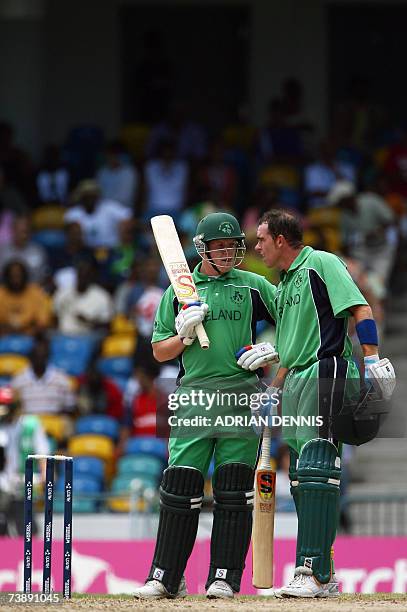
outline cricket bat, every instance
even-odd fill
[[[264,429],[260,461],[256,470],[255,479],[254,518],[252,537],[253,562],[252,581],[253,586],[257,588],[271,588],[273,585],[273,555],[274,533],[275,493],[276,473],[271,469],[270,458],[270,431],[269,427],[265,427]]]
[[[160,215],[151,218],[151,223],[154,236],[161,258],[178,301],[183,304],[192,301],[200,301],[195,284],[184,254],[174,222],[171,216],[167,215]],[[197,335],[200,345],[204,349],[209,348],[210,342],[203,326],[201,322],[196,328]]]

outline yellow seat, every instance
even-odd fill
[[[134,158],[136,161],[143,159],[146,145],[151,129],[149,125],[144,123],[130,123],[122,126],[120,133],[120,139]]]
[[[66,210],[62,205],[56,204],[48,204],[40,207],[33,212],[32,217],[33,230],[54,229],[63,229],[64,225],[64,217]]]
[[[341,247],[341,233],[340,229],[341,215],[341,211],[335,207],[322,207],[310,210],[307,216],[308,228],[304,235],[304,240],[306,244],[314,245],[318,245],[322,236],[325,242],[324,246],[328,251],[337,252]]]
[[[248,125],[228,125],[223,131],[222,138],[224,143],[227,148],[232,147],[241,148],[245,150],[250,150],[253,146],[256,133],[256,128],[252,126]]]
[[[294,189],[294,190],[299,189],[300,177],[296,169],[293,167],[285,165],[273,165],[265,168],[260,175],[260,183],[266,186],[270,186],[272,185],[278,187]]]
[[[14,376],[18,374],[23,370],[29,365],[29,360],[25,357],[21,355],[15,354],[2,354],[0,357],[0,376]]]
[[[98,434],[79,434],[81,435],[76,435],[70,438],[68,444],[68,453],[74,456],[94,456],[104,460],[107,464],[111,464],[113,462],[115,449],[114,443],[110,437]]]
[[[112,319],[111,324],[111,334],[131,334],[136,335],[136,328],[134,324],[127,318],[123,314],[118,314]]]
[[[107,336],[103,342],[101,351],[102,357],[112,357],[129,356],[133,355],[135,350],[136,342],[134,334],[115,334],[113,335]]]
[[[51,414],[45,414],[39,416],[41,422],[44,429],[47,434],[55,439],[59,443],[68,438],[72,435],[73,431],[73,424],[69,416],[65,415]]]

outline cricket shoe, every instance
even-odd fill
[[[146,582],[143,586],[137,589],[133,592],[133,596],[137,599],[162,599],[169,598],[167,599],[181,598],[187,596],[187,591],[185,577],[183,576],[180,582],[179,588],[176,594],[169,593],[165,586],[160,581],[156,580],[150,580]]]
[[[325,587],[326,595],[324,596],[329,598],[336,597],[340,596],[339,586],[339,582],[337,579],[335,574],[333,574],[330,581],[326,584],[320,586]],[[283,587],[278,589],[274,589],[273,595],[277,598],[284,598],[285,596],[282,592],[283,588],[287,588],[287,587]],[[296,578],[296,577],[287,585],[289,588]]]
[[[335,577],[328,583],[324,584],[317,581],[313,575],[311,569],[301,566],[296,568],[293,580],[286,586],[281,588],[277,597],[282,598],[292,597],[309,598],[320,598],[337,597],[339,593],[338,583]]]
[[[232,588],[226,581],[222,580],[215,580],[209,587],[206,592],[206,596],[211,599],[217,599],[215,598],[223,599],[234,598],[234,593]]]

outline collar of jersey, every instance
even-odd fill
[[[233,269],[224,274],[220,275],[216,277],[209,276],[200,272],[201,267],[202,263],[201,261],[195,268],[193,272],[193,277],[195,281],[206,281],[207,283],[208,279],[219,280],[224,280],[236,278],[237,274],[235,269]]]
[[[287,275],[300,267],[313,251],[314,249],[310,246],[305,246],[300,252],[287,271],[282,271],[280,274],[280,279],[283,280]]]

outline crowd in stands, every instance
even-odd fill
[[[190,264],[198,262],[191,241],[198,220],[207,212],[219,209],[233,211],[242,221],[249,249],[243,267],[278,280],[253,253],[258,216],[274,206],[296,211],[303,218],[306,244],[340,253],[373,308],[383,334],[386,328],[385,308],[389,293],[404,292],[405,282],[398,271],[405,266],[407,229],[407,127],[390,119],[360,92],[360,83],[355,83],[347,99],[337,107],[329,132],[321,141],[303,112],[303,88],[296,79],[287,79],[281,86],[281,95],[269,102],[267,123],[258,130],[243,116],[216,133],[188,116],[183,105],[177,104],[156,124],[135,123],[124,126],[114,141],[107,141],[101,126],[83,125],[71,130],[63,143],[47,145],[38,165],[24,149],[24,134],[18,133],[18,145],[13,126],[0,121],[0,380],[18,393],[21,414],[36,415],[49,435],[54,449],[62,445],[72,453],[72,440],[79,435],[107,435],[113,442],[113,450],[99,453],[108,463],[106,479],[112,478],[133,437],[156,435],[156,405],[163,393],[162,379],[176,379],[176,365],[160,367],[152,360],[150,341],[155,311],[168,282],[153,244],[148,220],[154,214],[174,215]],[[82,418],[106,416],[117,424],[113,435],[93,430],[77,432]],[[63,416],[63,431],[48,419],[49,415]],[[276,460],[287,456],[276,449]]]

